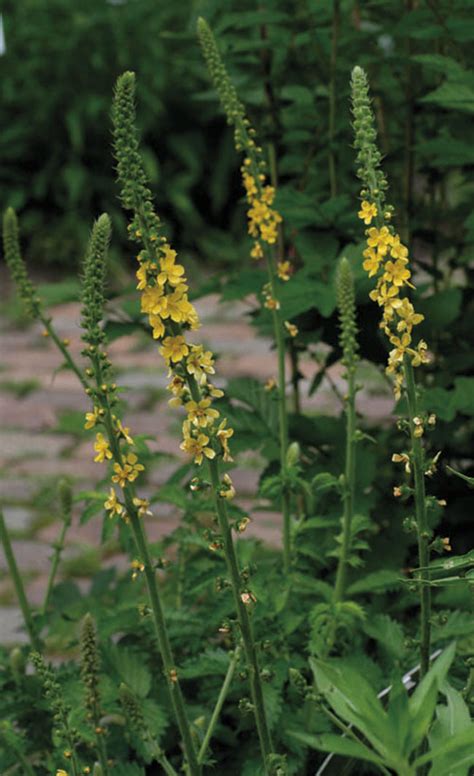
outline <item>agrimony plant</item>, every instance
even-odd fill
[[[118,415],[117,386],[113,380],[112,367],[105,349],[105,335],[101,326],[104,302],[104,282],[107,251],[111,230],[109,217],[104,213],[94,224],[84,263],[82,294],[82,319],[84,330],[83,338],[87,345],[83,353],[91,362],[86,374],[91,380],[91,385],[86,391],[93,401],[92,412],[86,414],[86,428],[100,427],[103,431],[97,431],[94,447],[96,454],[94,460],[99,463],[113,461],[112,483],[108,498],[104,505],[110,516],[120,517],[130,525],[139,557],[136,567],[143,571],[146,580],[154,627],[173,708],[182,739],[185,756],[191,776],[198,776],[200,772],[177,670],[170,643],[155,571],[142,521],[143,516],[148,513],[149,502],[137,496],[134,483],[144,468],[133,451],[134,441],[128,428],[124,427]],[[119,487],[119,496],[114,486]]]
[[[53,671],[39,652],[32,652],[31,661],[42,685],[43,691],[53,715],[54,729],[54,735],[63,747],[63,755],[72,776],[80,776],[80,766],[77,754],[77,748],[79,741],[78,733],[71,725],[69,719],[71,710],[64,700],[61,688],[57,681]]]
[[[262,149],[255,140],[256,132],[251,125],[220,55],[213,33],[205,20],[200,18],[197,24],[198,36],[209,72],[229,124],[234,127],[234,138],[236,150],[244,154],[244,160],[241,168],[242,178],[248,204],[248,231],[254,241],[250,254],[254,260],[264,259],[269,282],[263,288],[263,306],[271,311],[274,336],[278,359],[278,394],[280,450],[280,471],[282,496],[284,567],[287,573],[291,567],[291,540],[290,485],[288,481],[288,424],[286,394],[285,338],[297,336],[298,331],[295,325],[283,320],[280,309],[279,294],[279,285],[290,280],[293,268],[289,260],[285,259],[277,249],[278,231],[282,221],[281,216],[273,206],[276,188],[267,184],[267,166]]]
[[[215,372],[213,355],[201,345],[191,344],[186,337],[187,332],[199,326],[198,314],[188,298],[184,267],[176,262],[176,253],[163,236],[160,220],[155,213],[140,154],[135,121],[135,75],[126,71],[117,81],[113,109],[115,155],[123,205],[133,213],[129,228],[130,237],[143,246],[138,254],[137,287],[141,292],[141,309],[147,316],[154,338],[160,341],[160,352],[168,368],[171,380],[168,387],[173,396],[171,404],[186,410],[181,448],[192,457],[197,465],[207,464],[213,501],[220,531],[220,543],[225,556],[246,659],[252,702],[265,772],[269,773],[273,747],[265,709],[259,665],[250,614],[256,599],[240,571],[226,502],[234,497],[235,491],[229,474],[221,474],[220,464],[232,461],[228,442],[234,432],[213,406],[213,400],[224,395],[208,379]]]
[[[82,371],[71,356],[68,350],[68,340],[60,338],[52,325],[51,318],[47,316],[40,298],[35,287],[30,279],[21,253],[19,237],[19,230],[17,217],[13,208],[9,208],[4,212],[3,225],[3,243],[5,259],[11,275],[15,283],[17,292],[23,304],[24,310],[28,316],[41,322],[44,327],[44,334],[51,338],[64,357],[65,366],[73,371],[84,387],[88,388],[88,383]]]
[[[99,687],[100,677],[100,659],[97,638],[97,632],[95,622],[90,614],[86,614],[81,623],[80,638],[80,659],[81,677],[85,692],[85,705],[87,712],[87,718],[91,725],[95,736],[97,754],[104,776],[108,775],[107,752],[105,738],[106,731],[101,722],[102,714],[102,704]]]
[[[334,591],[334,600],[336,604],[343,599],[346,581],[346,574],[351,544],[351,533],[356,483],[356,410],[355,406],[356,390],[356,368],[358,360],[358,352],[355,295],[353,274],[348,260],[344,256],[339,264],[336,280],[337,295],[340,323],[340,343],[343,353],[342,363],[345,368],[345,376],[347,383],[347,393],[345,397],[346,430],[345,468],[342,486],[343,490],[343,508],[342,537]]]
[[[434,463],[427,460],[422,441],[425,429],[435,421],[434,416],[427,417],[419,410],[419,392],[415,383],[414,368],[428,361],[427,344],[421,339],[414,343],[413,329],[424,319],[416,311],[406,292],[407,288],[415,289],[410,279],[408,248],[403,244],[391,223],[393,208],[386,200],[387,180],[381,168],[381,155],[376,144],[376,131],[366,74],[359,66],[352,71],[352,109],[354,118],[355,144],[357,151],[357,174],[362,183],[361,196],[361,207],[358,214],[366,226],[367,247],[364,251],[363,266],[369,276],[375,278],[375,287],[369,295],[382,309],[381,326],[391,345],[386,371],[393,378],[395,395],[397,399],[404,393],[408,406],[408,423],[404,425],[410,436],[410,450],[393,456],[392,461],[404,463],[407,474],[413,472],[413,488],[408,491],[414,497],[416,516],[416,530],[418,539],[420,604],[421,608],[420,639],[421,675],[428,671],[430,648],[430,581],[429,570],[431,533],[428,522],[425,486],[425,474]],[[397,489],[396,494],[401,494],[403,490]]]

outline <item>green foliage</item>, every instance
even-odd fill
[[[116,72],[132,67],[139,75],[141,159],[133,109],[134,75],[126,71],[117,85],[114,139],[124,206],[138,213],[150,231],[162,229],[151,204],[156,189],[158,209],[183,248],[222,272],[190,289],[190,298],[218,291],[224,300],[247,299],[254,329],[268,335],[272,316],[253,304],[267,276],[248,261],[233,143],[207,79],[193,31],[198,11],[208,16],[238,91],[262,140],[263,154],[273,145],[279,182],[276,206],[285,219],[285,251],[297,269],[281,292],[281,314],[300,329],[291,344],[293,398],[286,472],[280,473],[277,395],[253,378],[232,379],[218,409],[233,428],[232,454],[247,454],[259,473],[258,514],[279,509],[283,494],[291,496],[293,556],[290,572],[283,574],[281,553],[239,534],[255,504],[229,505],[230,526],[236,538],[242,592],[252,591],[249,608],[267,715],[275,750],[267,767],[273,776],[314,774],[328,752],[339,756],[332,772],[379,773],[384,767],[404,776],[467,776],[472,765],[473,556],[470,495],[473,439],[472,262],[474,247],[471,170],[474,154],[467,139],[473,110],[472,26],[468,2],[417,4],[410,11],[395,3],[322,3],[296,9],[284,0],[256,10],[254,3],[115,3],[27,2],[4,9],[7,53],[1,62],[4,89],[2,150],[6,173],[2,198],[22,211],[27,259],[62,262],[78,259],[93,212],[109,211],[121,248],[125,221],[117,206],[109,153],[109,95]],[[34,614],[46,651],[62,656],[56,671],[35,657],[42,683],[25,671],[26,649],[0,653],[0,772],[47,776],[71,765],[63,756],[65,743],[76,751],[79,772],[101,756],[100,730],[118,776],[181,772],[182,742],[157,649],[143,576],[102,569],[100,551],[64,561],[65,572],[93,575],[87,592],[71,581],[55,583],[46,612]],[[362,249],[356,227],[347,74],[357,62],[371,74],[377,130],[367,122],[367,97],[358,107],[360,161],[377,133],[403,229],[411,235],[422,332],[434,355],[420,389],[420,409],[439,418],[429,435],[430,455],[442,451],[432,489],[437,498],[449,501],[445,516],[432,498],[429,531],[449,538],[456,554],[430,562],[433,644],[445,650],[422,681],[407,691],[400,679],[418,660],[416,539],[405,497],[388,499],[393,487],[405,488],[403,466],[395,477],[390,456],[406,447],[405,430],[367,422],[359,399],[355,506],[347,551],[347,582],[342,600],[334,600],[334,582],[344,537],[340,530],[345,434],[343,419],[312,411],[303,415],[296,399],[316,395],[329,376],[336,397],[342,398],[336,363],[353,358],[356,314],[362,363],[355,376],[363,384],[367,362],[375,374],[387,354],[377,335],[378,316],[366,301],[368,286],[361,273]],[[149,499],[173,505],[183,516],[175,531],[149,547],[194,740],[199,749],[240,634],[208,483],[184,463]],[[249,666],[240,658],[212,733],[203,771],[253,776],[262,772],[248,685]],[[137,298],[114,299],[121,320],[103,320],[105,260],[111,222],[100,217],[84,266],[83,316],[90,345],[144,330]],[[4,217],[5,256],[27,310],[37,312],[36,293],[19,252],[17,220],[11,208]],[[244,110],[218,65],[207,25],[199,27],[223,103],[241,120]],[[73,494],[82,523],[103,517],[106,486]],[[77,300],[80,286],[74,278],[37,285],[46,306]],[[103,538],[115,535],[121,550],[135,560],[129,525],[103,520]],[[64,414],[57,429],[82,438],[83,414]],[[335,282],[337,261],[344,255],[338,291],[344,334],[338,335]],[[303,384],[299,360],[310,355],[319,366]],[[79,636],[79,625],[89,611],[98,627]],[[145,438],[136,440],[140,456],[151,466]],[[35,385],[8,386],[24,397]]]

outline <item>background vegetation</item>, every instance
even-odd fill
[[[284,733],[293,721],[303,724],[306,713],[294,688],[285,686],[287,662],[304,671],[302,651],[319,654],[320,610],[314,602],[334,573],[334,537],[340,515],[339,497],[332,488],[343,467],[343,417],[300,416],[298,357],[326,344],[326,367],[340,359],[334,281],[337,258],[344,252],[356,272],[361,357],[382,371],[387,348],[377,333],[378,310],[368,299],[369,284],[361,268],[362,249],[349,104],[349,76],[354,63],[365,67],[370,79],[384,164],[403,237],[409,239],[423,322],[419,328],[435,357],[424,373],[423,407],[439,417],[429,445],[443,454],[429,492],[448,503],[446,511],[435,505],[431,518],[439,536],[449,536],[456,556],[471,550],[473,534],[468,487],[446,469],[446,465],[473,476],[474,418],[473,276],[474,272],[474,153],[470,137],[474,104],[474,25],[471,2],[373,0],[369,2],[191,2],[28,0],[20,3],[5,2],[3,10],[7,51],[0,61],[3,95],[0,111],[1,202],[19,210],[29,266],[48,272],[51,264],[75,275],[92,219],[105,209],[113,217],[116,257],[127,265],[126,221],[119,206],[110,147],[110,97],[117,74],[130,67],[137,72],[144,157],[160,213],[175,247],[193,258],[202,293],[215,289],[227,300],[259,292],[263,275],[249,263],[238,155],[206,73],[195,37],[196,16],[204,15],[213,26],[233,78],[248,108],[279,183],[276,205],[284,217],[286,249],[298,269],[282,299],[283,315],[298,325],[299,334],[292,344],[293,390],[290,438],[300,443],[307,481],[316,482],[313,519],[296,538],[299,605],[278,621],[284,602],[277,597],[279,574],[266,551],[249,542],[241,552],[261,606],[256,608],[255,628],[269,673],[265,697],[277,743],[291,752],[289,773],[312,773],[320,755],[307,753]],[[412,536],[404,530],[405,506],[389,496],[400,478],[389,461],[404,438],[395,427],[365,428],[376,441],[358,445],[359,523],[347,592],[371,615],[365,619],[353,608],[338,647],[381,690],[394,666],[406,668],[416,662],[415,591],[398,587],[399,570],[417,565]],[[196,561],[184,579],[172,568],[166,585],[170,611],[179,595],[181,604],[172,617],[172,639],[197,720],[218,691],[226,666],[225,639],[210,649],[207,639],[232,612],[229,601],[209,594],[217,574],[224,573],[221,558],[208,558],[207,541],[199,534],[199,518],[209,507],[204,494],[183,495],[184,470],[156,495],[185,509],[185,528],[166,541],[178,541]],[[115,685],[126,680],[147,703],[150,727],[176,757],[178,747],[175,728],[167,727],[169,708],[153,704],[165,685],[148,670],[153,654],[149,625],[137,616],[137,591],[102,571],[88,597],[66,585],[55,591],[56,614],[47,625],[59,643],[68,643],[70,624],[90,609],[97,616],[102,641],[125,629],[127,652],[104,647],[105,707],[118,713]],[[235,430],[234,451],[259,450],[264,460],[260,493],[273,499],[271,478],[279,466],[274,405],[259,385],[249,380],[231,383],[224,410]],[[471,656],[474,634],[469,587],[462,582],[435,588],[434,644],[461,638],[461,655]],[[223,765],[230,744],[241,743],[235,774],[255,774],[255,747],[243,745],[249,717],[241,717],[241,685],[233,688],[213,756]],[[6,714],[17,708],[26,729],[40,693],[38,685],[5,675]],[[69,665],[63,669],[63,683],[73,706],[79,692],[77,672]],[[258,333],[270,331],[269,312],[255,308],[250,315]],[[113,750],[125,758],[131,744],[112,726]],[[50,731],[45,717],[35,743],[44,747]],[[201,591],[204,617],[193,612],[195,590]],[[85,520],[102,510],[102,503],[91,499]],[[316,730],[325,730],[326,721],[317,710],[312,721]],[[459,662],[453,674],[460,690],[464,673]],[[324,371],[316,373],[310,392],[318,391]],[[138,326],[138,302],[126,306]],[[198,527],[191,540],[186,533],[188,526]],[[4,767],[12,767],[12,757],[6,753]]]

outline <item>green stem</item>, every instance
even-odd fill
[[[356,430],[355,392],[355,370],[354,366],[347,366],[348,378],[348,395],[346,409],[346,452],[343,502],[344,506],[343,519],[343,537],[337,570],[334,594],[335,603],[342,601],[345,588],[348,559],[351,543],[351,527],[354,509],[355,484],[356,444],[355,434]]]
[[[233,594],[237,616],[240,628],[249,676],[249,681],[257,729],[265,772],[268,773],[268,757],[273,751],[273,747],[265,710],[260,672],[251,622],[247,607],[243,602],[241,597],[243,592],[239,568],[225,501],[219,494],[221,487],[221,479],[218,460],[215,458],[207,461],[208,468],[211,481],[213,498],[223,544],[225,557]],[[201,398],[200,388],[193,376],[188,374],[186,378],[193,401],[199,402]]]
[[[239,645],[235,650],[232,658],[229,664],[219,695],[203,740],[199,752],[197,759],[201,765],[204,759],[217,723],[234,675],[235,669],[239,659],[240,653]]]
[[[414,435],[417,428],[414,421],[418,414],[418,400],[413,368],[410,358],[405,353],[404,360],[404,369],[412,449],[412,461],[414,476],[414,493],[418,540],[420,595],[420,675],[421,679],[429,670],[430,638],[430,623],[431,607],[429,562],[430,558],[429,544],[430,538],[427,517],[424,472],[424,456],[421,438]]]
[[[71,522],[70,516],[62,515],[63,522],[58,541],[53,545],[54,553],[51,563],[46,591],[41,611],[43,615],[46,613],[58,568],[60,560],[61,554],[64,548],[65,538],[67,531],[70,526]]]
[[[176,674],[176,667],[165,621],[164,614],[156,581],[156,573],[153,566],[146,537],[141,520],[133,504],[133,496],[127,486],[124,490],[125,502],[138,552],[144,567],[144,571],[152,612],[155,632],[162,659],[164,671],[174,711],[182,737],[184,750],[191,776],[200,776],[201,771],[191,734],[190,726],[185,707],[184,700],[179,680]]]
[[[274,751],[266,717],[260,673],[250,618],[248,610],[241,597],[243,592],[239,569],[225,502],[219,495],[221,481],[217,459],[208,460],[208,465],[212,487],[215,507],[219,523],[232,590],[243,642],[249,676],[250,688],[263,761],[266,775],[268,771],[268,756]]]
[[[85,389],[89,387],[89,384],[80,368],[76,364],[64,343],[58,335],[53,327],[50,319],[46,317],[41,310],[39,313],[39,319],[50,337],[62,354],[68,367],[73,371],[78,378]]]
[[[3,513],[0,509],[0,540],[3,546],[7,563],[23,616],[26,628],[28,632],[33,649],[39,652],[41,651],[41,644],[33,618],[31,610],[28,602],[26,596],[21,575],[18,568],[7,528],[4,519]]]
[[[340,19],[340,0],[333,0],[332,38],[331,49],[329,92],[329,117],[328,140],[328,162],[329,170],[330,190],[331,198],[337,195],[337,189],[336,162],[334,149],[335,145],[336,100],[336,76],[337,54]]]

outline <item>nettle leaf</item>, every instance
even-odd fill
[[[441,387],[437,386],[425,389],[422,394],[421,400],[423,408],[429,412],[433,412],[442,420],[449,422],[453,420],[456,415],[456,410],[454,392]]]
[[[271,684],[263,684],[263,692],[265,709],[269,726],[271,730],[275,729],[282,711],[283,705],[282,691]]]
[[[454,382],[455,386],[454,399],[455,406],[459,411],[469,415],[474,415],[474,377],[466,377],[462,376],[456,378]]]
[[[435,104],[447,110],[453,110],[470,114],[474,113],[474,86],[472,83],[448,80],[432,92],[421,99],[420,102]]]
[[[114,763],[114,774],[117,776],[145,776],[145,772],[144,768],[135,763]]]
[[[446,620],[441,626],[434,626],[433,631],[433,639],[437,641],[441,641],[468,636],[474,633],[474,619],[471,611],[466,612],[457,610],[446,613]]]
[[[330,317],[336,306],[336,295],[334,283],[325,283],[308,276],[302,270],[288,283],[279,288],[278,296],[281,306],[282,316],[286,319],[290,319],[302,313],[314,308],[320,312],[323,317]]]
[[[206,676],[225,675],[229,665],[229,654],[224,650],[217,649],[215,650],[207,650],[196,659],[184,663],[180,668],[180,676],[186,679],[191,679]]]
[[[425,320],[422,324],[425,328],[429,324],[430,329],[443,330],[457,319],[460,313],[462,301],[462,292],[460,288],[449,288],[441,291],[427,298],[420,298],[417,303],[417,309],[425,316]]]
[[[382,569],[368,574],[359,579],[348,586],[347,591],[347,595],[357,595],[363,593],[383,593],[389,590],[394,590],[399,586],[401,581],[399,573],[388,569]]]
[[[140,698],[146,698],[151,687],[151,673],[144,661],[143,656],[131,649],[118,646],[110,646],[105,653],[119,675],[121,681],[125,683],[131,690],[136,695]]]
[[[384,614],[375,614],[370,617],[364,622],[363,629],[368,636],[376,641],[391,655],[395,658],[400,658],[406,652],[405,641],[405,637],[402,626],[396,621]]]

